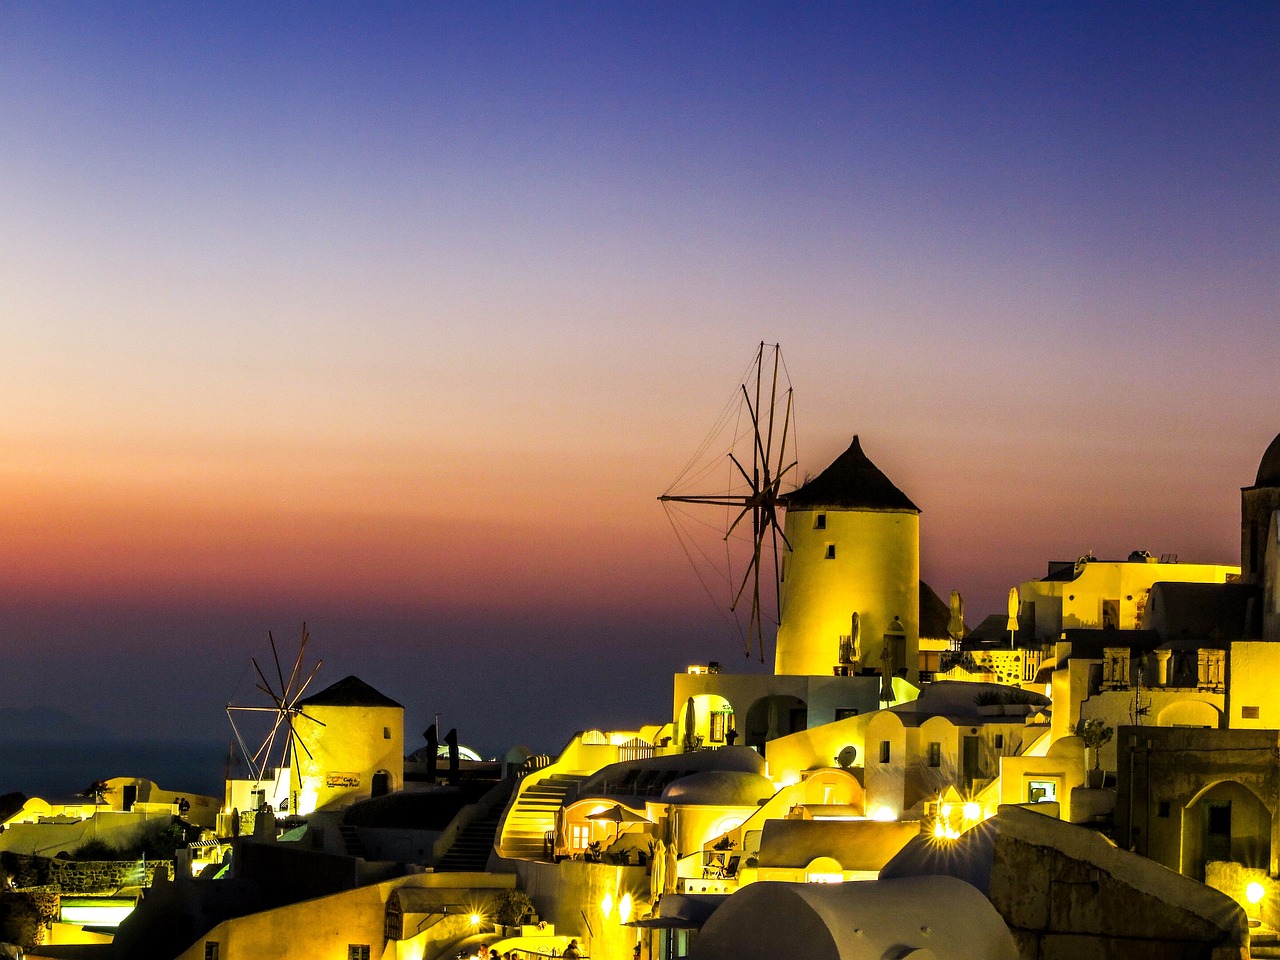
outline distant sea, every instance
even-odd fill
[[[59,739],[29,740],[0,738],[0,795],[11,792],[46,798],[65,797],[79,793],[95,780],[126,776],[147,778],[166,790],[206,795],[221,800],[226,769],[228,741],[173,741],[118,739],[95,740]]]

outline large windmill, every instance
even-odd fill
[[[288,678],[284,675],[278,649],[271,631],[268,636],[275,668],[275,684],[270,680],[255,658],[250,658],[257,678],[255,688],[270,699],[270,705],[228,704],[226,709],[236,742],[256,784],[268,779],[273,768],[292,768],[298,747],[310,756],[310,752],[296,732],[295,725],[298,716],[325,725],[302,712],[298,704],[323,662],[318,660],[305,676],[303,664],[309,636],[304,622],[297,654]],[[256,749],[251,751],[246,736],[237,722],[237,716],[252,715],[259,717],[265,714],[270,724],[269,730],[263,735]]]
[[[725,599],[709,581],[713,575],[728,587],[728,606],[750,658],[753,646],[764,663],[764,615],[770,605],[774,624],[778,618],[778,587],[781,576],[780,551],[789,547],[779,516],[785,487],[795,488],[796,446],[791,387],[779,346],[761,343],[745,377],[706,439],[680,475],[659,499],[704,587],[718,605]],[[726,551],[722,562],[701,546],[695,527],[718,526]],[[713,525],[682,509],[689,504],[723,508],[723,524]],[[762,591],[762,570],[767,578]],[[750,535],[745,532],[750,517]]]

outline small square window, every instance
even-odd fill
[[[206,960],[219,960],[219,942],[215,941],[205,941],[204,947],[205,947],[204,955]]]
[[[928,743],[928,766],[932,768],[937,768],[941,766],[941,743],[936,741]]]
[[[836,548],[834,543],[827,543],[825,550],[825,559],[831,560],[836,558]]]
[[[821,530],[826,529],[827,524],[826,522],[827,518],[825,513],[819,513],[815,515],[814,525],[814,529]]]
[[[391,740],[391,732],[389,727],[384,727],[383,734],[384,739]]]
[[[882,764],[886,764],[890,762],[891,754],[891,742],[887,740],[880,741],[879,752],[880,758],[879,762]]]
[[[1260,719],[1260,706],[1242,706],[1242,719]]]
[[[1159,801],[1158,806],[1158,816],[1161,818],[1168,818],[1170,815],[1170,801]]]
[[[349,944],[348,949],[348,960],[370,960],[370,945],[366,944]]]
[[[835,710],[834,719],[837,721],[851,718],[856,716],[859,714],[859,710],[855,708],[836,708]]]
[[[1004,735],[999,733],[994,735],[994,747],[998,750],[1003,749],[1004,745]]]

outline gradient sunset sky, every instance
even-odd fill
[[[247,662],[309,621],[325,684],[353,672],[407,706],[411,748],[433,712],[482,750],[520,742],[555,751],[573,730],[669,719],[672,672],[711,658],[737,669],[742,645],[704,595],[656,500],[704,437],[760,341],[781,342],[795,392],[802,471],[818,472],[859,433],[866,453],[921,507],[923,574],[941,596],[960,588],[973,624],[1052,559],[1171,552],[1186,560],[1238,563],[1238,496],[1280,425],[1280,5],[1268,3],[487,4],[30,3],[0,9],[0,633],[9,706],[58,705],[129,734],[225,737],[224,703],[252,695]]]

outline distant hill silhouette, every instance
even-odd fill
[[[64,741],[68,740],[95,741],[118,740],[120,735],[98,724],[84,721],[62,710],[43,707],[22,708],[0,707],[0,741]]]

